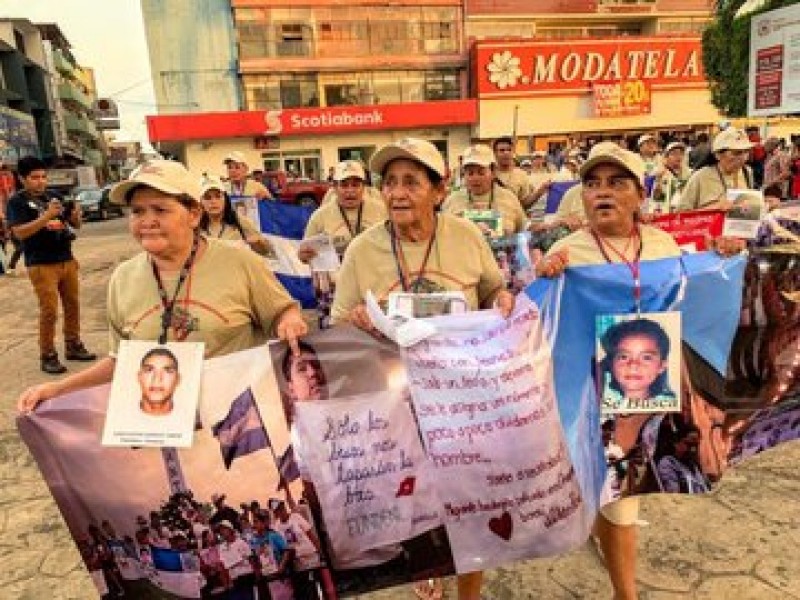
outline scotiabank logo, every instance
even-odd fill
[[[344,128],[350,128],[354,126],[375,125],[384,123],[384,117],[381,111],[375,109],[364,112],[358,112],[348,111],[342,112],[326,111],[313,115],[292,114],[290,118],[290,124],[292,129],[307,129],[311,130],[323,128],[327,129],[339,127]]]
[[[265,135],[276,135],[281,133],[283,129],[283,126],[281,118],[283,110],[272,110],[265,113],[265,120],[266,128]]]

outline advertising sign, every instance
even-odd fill
[[[748,95],[748,116],[765,116],[787,114],[800,112],[800,5],[795,5],[754,16],[751,21],[750,61]]]
[[[150,142],[261,136],[302,136],[425,127],[435,127],[475,124],[478,119],[478,108],[476,99],[415,103],[292,109],[151,116],[146,117]]]
[[[653,38],[624,38],[558,41],[526,41],[478,42],[475,62],[478,93],[481,98],[550,94],[572,94],[592,91],[594,84],[641,81],[655,88],[706,86],[702,63],[702,48],[700,38]]]
[[[648,82],[638,79],[639,80],[595,82],[592,87],[594,99],[595,116],[601,117],[612,116],[623,116],[647,114],[651,113],[651,88]]]

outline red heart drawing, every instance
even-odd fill
[[[415,487],[415,477],[409,476],[402,481],[396,493],[396,497],[408,496],[413,495]]]
[[[496,535],[507,541],[512,537],[513,523],[511,515],[505,510],[500,517],[496,517],[489,520],[488,525],[489,529]]]

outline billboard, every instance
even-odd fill
[[[796,113],[800,113],[800,3],[795,5],[754,16],[751,21],[750,58],[748,96],[748,116],[758,117]]]

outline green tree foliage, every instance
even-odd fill
[[[718,0],[715,12],[717,17],[704,31],[702,40],[704,69],[711,88],[712,102],[727,117],[746,117],[749,65],[750,31],[752,17],[767,11],[795,4],[799,0],[767,0],[755,11],[736,17],[737,11],[745,4],[745,0]]]

